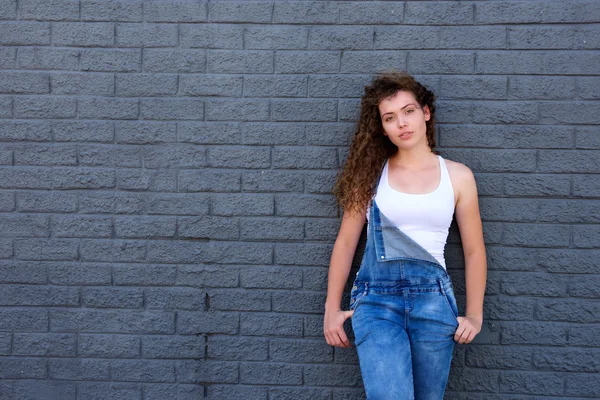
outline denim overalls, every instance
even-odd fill
[[[352,286],[350,308],[355,311],[351,319],[363,382],[368,400],[443,400],[455,343],[453,337],[458,325],[458,311],[451,280],[445,269],[432,255],[399,229],[381,212],[373,198],[367,230],[367,242],[361,265]]]

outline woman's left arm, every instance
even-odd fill
[[[455,334],[455,340],[459,343],[470,343],[476,335],[480,332],[483,320],[483,305],[486,283],[487,269],[486,256],[476,183],[473,173],[468,167],[461,165],[456,169],[458,173],[459,190],[455,213],[461,239],[465,263],[466,301],[466,312],[465,317],[459,317],[459,326]]]

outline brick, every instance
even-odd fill
[[[304,367],[304,379],[305,383],[311,386],[318,386],[331,385],[347,387],[359,387],[362,383],[359,371],[359,367],[355,365],[351,366],[345,365],[308,365]]]
[[[15,99],[14,109],[15,107],[15,118],[34,118],[43,119],[66,118],[73,118],[76,114],[76,99],[59,97],[32,97],[20,96]]]
[[[598,13],[598,4],[593,1],[565,1],[560,3],[546,2],[541,3],[528,1],[526,2],[488,3],[476,4],[476,22],[483,24],[510,23],[510,24],[525,23],[569,23],[596,22]]]
[[[543,69],[544,73],[553,74],[576,75],[597,74],[597,70],[593,67],[600,61],[600,56],[595,52],[586,53],[579,51],[568,52],[551,52],[554,54],[546,56]]]
[[[84,21],[129,21],[136,22],[142,20],[142,2],[137,0],[133,1],[121,0],[111,0],[107,1],[91,0],[83,0],[80,7],[81,11],[81,19]]]
[[[78,244],[75,240],[57,239],[21,239],[15,241],[15,255],[18,259],[33,260],[77,260]]]
[[[594,257],[598,257],[598,252],[594,250],[560,249],[545,249],[543,250],[538,250],[539,254],[537,263],[546,270],[550,272],[565,273],[563,272],[578,273],[596,273]]]
[[[269,355],[273,361],[283,362],[320,363],[328,363],[332,361],[333,357],[333,348],[325,342],[321,340],[305,340],[278,339],[269,341]]]
[[[178,400],[191,400],[196,399],[204,395],[204,386],[195,384],[180,384],[182,385],[171,384],[151,383],[153,384],[144,384],[144,399],[149,400],[160,400],[175,395]]]
[[[225,75],[221,76],[217,75],[206,76],[198,75],[184,75],[179,77],[179,85],[181,94],[185,95],[202,96],[216,96],[241,97],[242,93],[242,84],[243,78],[240,76],[231,76]]]
[[[8,22],[0,21],[0,45],[21,45],[25,46],[46,45],[50,45],[50,24],[43,22]]]
[[[0,328],[4,331],[38,332],[48,332],[48,314],[47,310],[41,309],[14,309],[0,309]]]
[[[437,92],[438,98],[451,99],[502,99],[507,97],[507,79],[503,77],[447,77],[443,76],[441,80],[441,90]]]
[[[144,298],[143,291],[138,288],[110,288],[101,287],[97,288],[86,288],[82,289],[82,304],[84,307],[97,308],[142,308],[144,304]]]
[[[50,77],[47,73],[33,72],[8,72],[2,71],[0,74],[0,92],[5,93],[28,94],[47,94],[50,90]]]
[[[174,285],[176,280],[177,271],[175,266],[165,265],[144,265],[140,266],[134,265],[118,265],[113,267],[113,281],[115,285],[125,285],[148,286],[157,285]]]
[[[308,45],[308,33],[309,31],[307,27],[285,26],[256,26],[246,28],[244,37],[246,49],[306,49]]]
[[[146,48],[157,47],[170,47],[178,45],[178,30],[176,25],[172,24],[140,23],[117,23],[116,28],[115,45],[119,47],[142,47]]]
[[[583,372],[597,372],[600,368],[600,353],[600,349],[545,349],[542,351],[535,351],[533,359],[533,367],[538,369],[556,371]]]
[[[205,300],[204,291],[194,288],[170,287],[172,288],[148,288],[144,290],[145,294],[145,305],[147,309],[170,310],[202,310],[205,306]]]
[[[592,327],[588,325],[579,326],[575,326],[571,325],[568,334],[569,344],[573,346],[583,346],[598,347],[600,335],[600,327]]]
[[[146,146],[143,150],[143,165],[148,168],[190,167],[194,168],[198,167],[202,167],[206,165],[205,147],[181,144],[167,146]],[[170,171],[175,177],[176,171]]]
[[[69,237],[73,238],[78,237],[99,237],[110,238],[112,233],[112,221],[110,217],[79,216],[65,215],[62,216],[58,215],[56,216],[52,216],[52,232],[54,237]]]
[[[116,95],[124,97],[146,97],[168,95],[175,95],[177,92],[177,76],[172,74],[117,74],[116,79]]]
[[[122,400],[142,400],[142,394],[141,385],[136,383],[96,382],[81,382],[79,385],[79,397],[91,400],[103,400],[107,399]]]
[[[143,4],[144,20],[151,22],[203,22],[207,20],[208,8],[205,2],[201,3],[189,2],[185,0],[180,1],[166,2],[159,0],[154,0],[152,1],[144,2]]]
[[[134,240],[89,239],[81,241],[80,250],[80,259],[87,261],[122,262],[130,262],[143,260],[147,249],[147,243],[141,240],[138,241]]]
[[[195,360],[193,361],[182,361],[177,363],[177,367],[178,381],[186,383],[195,383],[199,381],[209,383],[235,383],[239,382],[238,377],[238,367],[237,363],[233,363],[216,361],[211,361]]]
[[[373,49],[373,27],[349,26],[313,26],[309,32],[309,48],[317,50],[335,50],[339,49],[356,50]]]
[[[41,263],[21,262],[11,260],[8,260],[0,262],[0,282],[4,283],[43,284],[47,283],[46,268],[46,264]]]
[[[425,25],[452,25],[471,24],[473,21],[473,6],[470,4],[437,2],[429,3],[407,2],[405,12],[404,23],[408,24]]]
[[[162,217],[154,216],[150,217],[138,216],[124,216],[115,218],[115,236],[119,237],[134,238],[174,237],[176,230],[176,217]]]
[[[71,22],[67,23],[56,23],[52,24],[52,39],[54,45],[63,46],[88,47],[110,47],[114,45],[115,39],[114,30],[115,32],[114,24],[102,22],[96,23],[90,23]]]
[[[76,400],[77,386],[75,382],[66,382],[46,380],[39,380],[35,381],[31,380],[20,380],[18,381],[14,381],[14,390],[13,394],[15,399],[56,398],[67,400]]]
[[[571,102],[567,103],[548,103],[540,104],[540,122],[546,124],[596,124],[600,121],[597,116],[592,112],[597,108],[596,104],[589,102]]]
[[[340,51],[286,51],[284,50],[275,52],[275,73],[278,74],[306,73],[304,74],[315,73],[327,73],[338,72],[340,69]]]
[[[271,293],[269,292],[250,290],[242,290],[220,289],[218,290],[212,290],[209,292],[210,300],[210,308],[215,310],[224,311],[271,311]]]
[[[224,194],[220,195],[216,195],[213,197],[212,208],[212,212],[214,215],[225,216],[234,216],[239,215],[248,216],[252,215],[257,216],[262,216],[273,215],[274,211],[274,203],[272,195],[264,194],[229,194],[231,195]]]
[[[13,342],[13,355],[38,356],[72,357],[76,356],[76,338],[73,334],[23,333],[19,334],[15,332]]]
[[[4,284],[0,290],[0,305],[7,306],[79,306],[79,292],[77,288],[30,285],[12,285]]]
[[[51,86],[53,94],[74,94],[89,95],[110,96],[114,95],[114,79],[112,74],[104,73],[53,73],[51,76]],[[85,124],[84,121],[58,121],[52,126],[60,127],[78,124]],[[81,136],[81,141],[103,141],[103,137],[95,137],[92,139],[85,139],[89,134]],[[91,128],[94,124],[89,124]]]
[[[297,385],[302,383],[302,366],[277,363],[272,362],[267,364],[263,363],[240,363],[240,382],[243,384],[259,384],[282,385]]]
[[[302,285],[302,274],[300,269],[283,268],[275,266],[276,267],[253,267],[240,270],[240,286],[247,288],[279,288],[283,289],[288,288],[300,288]]]
[[[9,379],[46,379],[46,359],[25,358],[21,357],[17,358],[11,358],[3,357],[0,361],[0,378],[4,380]]]
[[[439,48],[462,49],[503,49],[507,46],[506,39],[506,28],[501,26],[492,26],[480,27],[478,26],[458,27],[441,26],[439,32]]]
[[[468,51],[449,51],[442,54],[437,52],[421,51],[415,50],[408,54],[407,68],[409,72],[414,74],[425,73],[438,73],[461,74],[469,74],[474,72],[475,64],[475,53]]]
[[[333,246],[322,244],[304,243],[296,244],[290,243],[288,244],[280,243],[275,245],[275,262],[279,264],[313,265],[321,266],[329,264],[329,260]]]
[[[241,134],[242,128],[239,123],[231,122],[203,122],[179,122],[177,126],[178,130],[178,136],[177,137],[179,142],[199,144],[239,144],[241,141]]]
[[[431,49],[436,48],[439,44],[439,36],[440,28],[435,26],[383,26],[379,27],[375,27],[374,36],[375,34],[374,45],[374,49],[378,50],[387,49]]]
[[[139,121],[131,122],[121,121],[116,123],[116,143],[141,144],[151,144],[172,142],[176,142],[176,124],[171,122],[147,122]]]
[[[180,215],[191,214],[195,215],[204,214],[208,214],[208,205],[209,197],[204,197],[200,195],[196,194],[192,196],[187,194],[159,194],[147,197],[148,209],[148,214],[159,214]]]
[[[504,392],[513,393],[541,394],[548,395],[562,395],[564,390],[564,375],[552,373],[538,372],[509,372],[507,371],[500,374],[499,385],[500,390]]]
[[[254,336],[301,337],[303,329],[303,322],[301,317],[297,315],[293,315],[258,313],[253,313],[250,315],[242,313],[240,316],[240,333],[245,336]]]
[[[573,177],[572,195],[575,197],[598,197],[600,192],[600,181],[597,176],[591,175],[577,175]]]
[[[204,337],[175,336],[173,337],[159,336],[143,337],[143,356],[146,358],[177,358],[181,359],[190,358],[199,358],[204,356]]]
[[[176,171],[172,170],[150,169],[122,169],[117,171],[117,186],[119,189],[132,190],[168,191],[176,191]]]
[[[300,240],[304,238],[304,223],[300,220],[291,220],[287,218],[265,219],[248,218],[240,221],[240,237],[245,240]]]
[[[89,166],[102,166],[107,167],[111,166],[122,167],[142,167],[142,153],[139,148],[122,146],[108,146],[84,145],[79,147],[78,156],[79,154],[79,164]]]
[[[539,174],[521,174],[517,175],[508,175],[503,178],[504,194],[511,196],[538,196],[542,197],[549,196],[569,196],[571,188],[571,178],[567,176]]]
[[[250,76],[244,77],[244,95],[254,97],[307,97],[307,84],[308,78],[303,76],[284,75],[278,76],[262,76]]]
[[[300,144],[304,143],[305,137],[305,127],[304,123],[284,123],[272,122],[268,123],[252,122],[241,124],[242,140],[243,144],[271,145],[280,144],[285,145]]]
[[[81,58],[80,60],[81,70],[86,71],[113,72],[139,72],[141,69],[141,54],[140,50],[135,49],[85,49],[81,51]]]
[[[589,26],[572,25],[570,26],[552,26],[551,28],[546,26],[511,26],[507,28],[508,36],[508,47],[512,49],[566,49],[570,50],[581,49],[595,49],[594,43],[600,39],[600,31],[597,27]]]
[[[52,132],[54,140],[58,142],[82,141],[83,142],[112,142],[114,137],[114,124],[110,121],[52,121]]]
[[[242,174],[242,188],[244,191],[255,192],[302,192],[304,185],[304,174],[300,172],[292,171],[260,170],[262,171],[244,171]]]
[[[577,248],[593,248],[597,247],[597,241],[600,234],[600,225],[584,225],[580,226],[573,226],[573,246]]]
[[[600,148],[600,141],[598,137],[597,133],[594,127],[578,127],[575,129],[576,141],[576,148],[583,148],[596,149]]]
[[[503,322],[501,325],[501,344],[506,345],[528,345],[563,346],[567,344],[567,326],[561,324],[550,322]]]
[[[407,53],[395,50],[385,51],[355,51],[350,50],[342,52],[341,61],[340,73],[364,73],[381,72],[387,69],[394,68],[405,70],[407,69]],[[387,12],[380,14],[380,16],[394,16]],[[351,5],[356,8],[361,3],[355,3]]]
[[[173,361],[151,360],[113,360],[111,363],[111,373],[114,379],[118,381],[160,382],[175,382],[176,378],[175,371],[175,365]]]
[[[110,376],[110,360],[88,359],[50,359],[48,363],[49,377],[53,379],[66,380],[107,380]]]
[[[236,312],[219,312],[211,311],[207,312],[197,311],[179,311],[177,314],[177,333],[185,335],[193,334],[210,333],[237,334],[239,330],[239,318]]]
[[[473,153],[473,159],[471,166],[474,172],[534,172],[536,164],[536,150],[505,150],[501,152],[496,150],[481,150]]]
[[[254,74],[267,73],[273,73],[273,52],[265,50],[208,50],[207,55],[207,71],[213,73]]]
[[[569,376],[565,378],[566,382],[565,387],[565,394],[569,396],[582,396],[591,397],[596,396],[599,390],[600,390],[600,386],[597,381],[598,374],[569,374]]]
[[[18,68],[37,70],[79,70],[79,59],[82,51],[78,49],[57,48],[29,47],[20,48],[17,57]]]
[[[336,23],[339,7],[338,3],[332,2],[310,2],[296,1],[283,4],[275,2],[274,7],[272,22],[277,23],[308,24],[329,24]]]
[[[306,184],[305,185],[305,190],[307,193],[330,194],[337,178],[337,171],[307,171],[305,175]]]
[[[141,212],[143,205],[143,198],[140,194],[134,193],[116,193],[110,193],[80,194],[79,198],[80,202],[80,211],[88,213],[113,213],[117,214]]]
[[[532,350],[520,347],[513,347],[509,348],[498,346],[479,346],[466,348],[466,366],[484,369],[509,369],[513,370],[520,369],[527,369],[530,367],[532,358]]]
[[[224,217],[202,216],[200,217],[183,217],[178,219],[178,231],[177,235],[184,238],[205,239],[218,239],[231,240],[240,238],[239,227],[239,222],[235,219]]]
[[[571,77],[554,77],[509,77],[509,98],[527,99],[574,99],[576,91],[575,79]]]
[[[259,387],[231,385],[222,386],[213,384],[208,387],[208,399],[215,400],[225,398],[235,400],[266,400],[268,395],[266,387]]]
[[[79,334],[78,338],[78,354],[82,357],[97,357],[132,358],[136,358],[140,356],[141,348],[141,339],[138,337],[124,335],[110,334],[101,335]]]
[[[272,298],[273,310],[279,312],[299,312],[318,313],[323,311],[326,298],[325,292],[318,293],[303,291],[287,291],[284,293],[273,293]]]
[[[50,310],[50,326],[52,331],[57,332],[71,332],[75,331],[79,332],[100,333],[155,333],[170,334],[174,333],[175,315],[171,312],[149,311],[107,310],[92,310],[83,309],[79,310]]]
[[[359,25],[362,24],[398,24],[403,22],[404,14],[404,10],[403,3],[399,2],[375,3],[370,4],[356,2],[358,3],[339,3],[339,24]]]
[[[539,74],[543,72],[544,68],[540,69],[540,65],[547,66],[544,62],[544,52],[528,51],[530,52],[510,51],[495,51],[481,50],[477,52],[477,59],[475,69],[476,73],[509,75],[516,74]]]
[[[591,150],[540,150],[538,158],[538,171],[543,172],[547,172],[558,173],[562,172],[579,173],[598,173],[600,169],[594,161],[597,157],[598,152]]]
[[[247,361],[266,361],[268,357],[269,342],[263,338],[235,337],[228,337],[210,336],[207,343],[207,356],[212,359],[232,361],[236,360]]]
[[[480,369],[472,369],[468,370],[464,369],[453,373],[451,373],[448,380],[447,389],[451,391],[464,391],[497,392],[499,386],[498,383],[498,371],[491,371]],[[489,398],[489,394],[485,394],[485,398]]]
[[[171,99],[157,98],[155,99],[141,99],[140,104],[140,117],[144,119],[159,120],[196,120],[204,118],[204,101],[193,99]]]
[[[186,73],[203,73],[207,71],[206,62],[207,64],[206,50],[200,49],[143,49],[143,60],[144,72],[170,72],[175,73],[179,72]]]
[[[208,3],[208,13],[210,21],[219,22],[234,22],[239,23],[243,22],[254,23],[264,23],[271,22],[272,14],[272,6],[270,2],[256,1],[248,1],[250,2],[238,3],[234,2],[230,3]]]
[[[138,99],[126,99],[100,98],[95,98],[79,99],[79,113],[81,118],[98,119],[138,119],[140,105],[139,107]]]
[[[208,24],[184,24],[180,25],[180,34],[181,46],[185,48],[224,49],[244,49],[244,27],[240,25],[231,25],[206,23]]]
[[[600,308],[600,302],[596,302],[588,300],[572,299],[545,299],[538,301],[535,318],[539,320],[544,321],[558,321],[584,323],[598,323],[599,317],[598,311]]]

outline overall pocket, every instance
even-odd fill
[[[368,291],[368,285],[366,284],[362,284],[360,285],[354,284],[351,291],[350,298],[350,310],[355,310],[361,301],[366,295]]]
[[[455,319],[459,316],[458,313],[458,308],[452,287],[445,287],[444,283],[440,280],[440,286],[445,302]],[[458,321],[456,321],[456,325],[458,325]]]

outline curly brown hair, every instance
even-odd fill
[[[434,149],[436,145],[435,136],[435,97],[432,91],[428,89],[404,71],[391,70],[381,73],[367,86],[361,100],[361,110],[356,132],[353,137],[346,162],[334,185],[333,192],[343,210],[365,211],[376,189],[376,181],[386,159],[397,153],[397,147],[383,133],[383,127],[378,106],[383,99],[390,97],[400,91],[412,92],[421,107],[428,106],[431,115],[429,121],[426,121],[426,135],[428,144],[433,154],[440,154]]]

